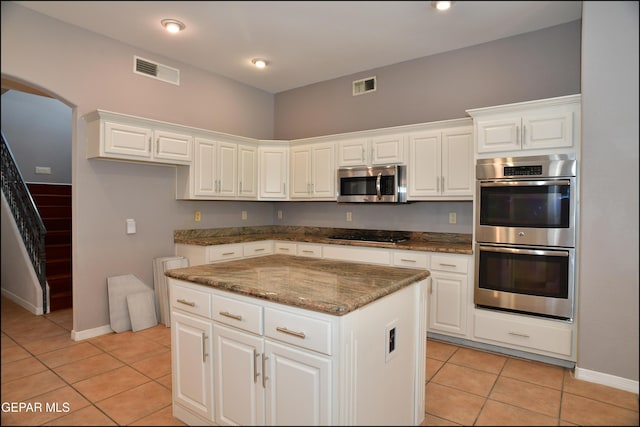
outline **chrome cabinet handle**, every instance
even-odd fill
[[[265,352],[262,356],[262,384],[263,388],[266,388],[266,381],[268,378],[266,374],[266,360],[269,358],[265,355],[267,354]]]
[[[235,320],[242,321],[242,316],[240,315],[231,314],[231,313],[224,311],[223,313],[222,311],[218,313],[222,316],[230,318]]]
[[[302,332],[292,331],[288,329],[285,327],[276,327],[276,330],[279,332],[294,336],[299,338],[303,339],[307,336]]]
[[[195,307],[195,302],[190,302],[183,299],[178,299],[177,302],[179,303],[193,307]]]
[[[418,261],[411,259],[401,258],[401,261],[404,262],[410,262],[414,263]]]
[[[208,337],[206,336],[204,332],[202,332],[202,349],[203,363],[207,362],[206,361],[206,358],[208,354],[206,352],[206,346],[205,341]]]
[[[520,127],[518,126],[516,126],[516,140],[518,145],[522,144],[521,143],[521,138]]]
[[[438,265],[445,267],[455,267],[457,266],[453,264],[439,263]]]
[[[257,353],[255,349],[253,349],[254,357],[254,361],[253,365],[254,371],[254,384],[257,383],[257,379],[260,374],[257,370],[257,358],[260,357],[260,353]]]
[[[511,335],[526,338],[530,338],[530,336],[526,334],[519,333],[513,332],[508,332],[509,335]]]

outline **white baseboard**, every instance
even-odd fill
[[[79,341],[107,334],[114,332],[109,325],[104,325],[99,327],[81,331],[75,331],[75,330],[71,332],[71,339],[75,341]]]
[[[33,314],[40,315],[44,314],[42,305],[38,307],[20,297],[9,291],[3,288],[2,288],[1,292],[3,296],[14,302]]]
[[[574,373],[576,379],[582,380],[607,386],[638,394],[639,392],[639,382],[607,374],[580,368],[576,366]]]

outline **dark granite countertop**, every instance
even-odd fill
[[[285,255],[270,255],[260,257],[168,270],[165,274],[169,277],[195,283],[238,294],[338,316],[344,315],[376,300],[428,277],[430,272],[425,270],[390,267],[315,258],[310,258]]]
[[[244,243],[265,240],[273,240],[303,242],[323,244],[335,244],[355,246],[434,252],[438,252],[462,254],[472,254],[471,234],[406,232],[408,240],[396,243],[376,242],[356,240],[338,240],[328,237],[336,234],[348,232],[360,232],[364,230],[339,229],[333,228],[265,226],[263,227],[223,228],[215,229],[177,230],[174,233],[174,243],[178,243],[204,246],[237,243]]]

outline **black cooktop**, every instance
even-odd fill
[[[328,236],[329,239],[338,240],[365,241],[383,243],[400,243],[409,240],[409,236],[406,234],[375,232],[355,232],[351,233],[340,233]]]

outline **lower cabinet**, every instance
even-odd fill
[[[467,324],[467,315],[469,308],[468,296],[472,289],[468,272],[468,267],[471,257],[466,255],[448,255],[432,254],[430,271],[431,283],[429,293],[428,328],[429,332],[435,332],[453,336],[466,337],[468,331]]]
[[[213,321],[199,318],[174,311],[171,316],[172,336],[172,368],[173,375],[172,390],[174,403],[177,403],[201,417],[208,420],[214,420],[213,383],[213,348],[212,344],[213,328]]]

